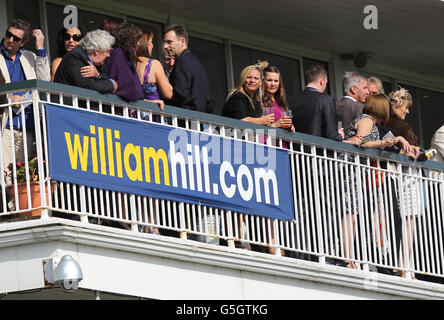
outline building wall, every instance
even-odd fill
[[[0,226],[0,294],[29,291],[36,292],[44,287],[43,260],[71,255],[79,264],[83,273],[83,279],[79,284],[79,289],[154,299],[201,300],[242,300],[351,299],[428,299],[443,298],[444,292],[441,285],[415,281],[379,274],[365,272],[284,257],[277,257],[267,254],[226,247],[218,247],[193,241],[141,233],[62,219],[52,218],[4,224]],[[67,293],[66,299],[71,299]]]
[[[151,10],[149,6],[113,1],[94,1],[78,0],[75,4],[79,11],[79,22],[87,31],[98,28],[103,18],[107,16],[117,17],[151,29],[155,34],[154,58],[161,58],[161,31],[164,26],[171,23],[185,24],[190,33],[190,47],[202,62],[208,73],[212,93],[216,101],[215,113],[220,113],[227,94],[237,83],[240,71],[244,66],[254,63],[258,60],[266,60],[279,67],[283,74],[286,91],[290,94],[300,93],[304,86],[303,71],[312,60],[323,64],[329,69],[330,79],[329,92],[338,99],[342,97],[341,79],[344,72],[355,69],[351,60],[343,60],[335,52],[326,52],[298,46],[296,41],[283,42],[267,38],[242,30],[233,29],[226,25],[211,25],[198,21],[189,21],[186,17],[170,13],[167,8],[162,12]],[[360,71],[369,76],[374,75],[379,77],[393,89],[399,84],[407,85],[413,94],[414,102],[411,115],[407,118],[420,138],[423,147],[427,148],[435,130],[439,128],[444,117],[444,78],[431,77],[420,73],[379,64],[375,61],[370,60],[365,68]],[[48,48],[52,58],[56,57],[56,35],[61,26],[66,15],[63,11],[64,6],[73,1],[49,0],[24,0],[20,1],[0,0],[0,8],[7,8],[0,11],[3,17],[0,27],[2,31],[6,26],[5,20],[9,21],[14,17],[21,17],[30,21],[33,26],[41,26],[47,33]]]

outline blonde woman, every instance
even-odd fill
[[[262,89],[263,75],[263,69],[269,63],[265,62],[260,62],[257,64],[248,66],[243,69],[240,75],[240,79],[236,88],[230,92],[224,105],[222,115],[228,117],[248,122],[270,126],[274,123],[274,114],[267,115],[263,115],[263,93]],[[249,244],[241,241],[235,243],[236,247],[249,250],[251,249]],[[243,222],[239,220],[239,225],[243,226]]]
[[[228,117],[248,122],[270,126],[274,123],[274,114],[263,115],[263,94],[262,89],[263,73],[264,63],[259,63],[257,64],[248,66],[243,69],[240,75],[240,79],[236,88],[231,91],[228,96],[226,102],[223,107],[222,115]]]
[[[397,203],[401,217],[395,217],[395,226],[398,219],[397,230],[397,250],[399,253],[399,264],[402,268],[406,268],[407,264],[406,260],[410,259],[411,250],[413,243],[415,224],[415,218],[419,215],[424,214],[423,192],[422,185],[414,176],[421,177],[421,172],[417,169],[413,168],[411,172],[406,168],[402,170],[410,175],[403,177],[402,190],[398,188],[399,184],[397,180],[400,176],[393,176],[394,184],[397,194]],[[396,135],[402,136],[406,140],[410,146],[409,150],[399,152],[416,159],[420,154],[419,139],[413,131],[411,125],[405,120],[413,103],[410,93],[405,88],[402,88],[389,94],[391,105],[390,119],[385,124],[386,128]],[[406,277],[406,270],[401,270],[401,276]],[[403,240],[399,252],[399,241]],[[393,165],[391,170],[397,170]],[[411,279],[416,279],[413,275]],[[406,235],[403,238],[402,234]]]

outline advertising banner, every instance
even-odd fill
[[[267,217],[288,220],[293,220],[293,202],[289,156],[287,151],[273,147],[191,130],[104,114],[46,104],[49,157],[49,172],[51,179],[66,182],[109,190],[169,200],[210,206],[221,209]]]

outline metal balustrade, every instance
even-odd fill
[[[136,232],[152,232],[153,228],[158,228],[162,234],[173,231],[183,239],[190,239],[234,247],[238,244],[245,248],[326,263],[331,259],[355,262],[364,272],[375,266],[405,271],[408,277],[415,273],[443,277],[444,241],[444,165],[435,161],[415,162],[403,156],[375,150],[366,150],[342,143],[298,133],[294,134],[278,130],[265,131],[262,126],[167,106],[163,112],[152,103],[140,102],[129,104],[114,96],[100,94],[87,90],[35,80],[0,86],[0,92],[9,94],[31,90],[33,99],[21,103],[21,112],[24,105],[31,103],[34,113],[34,127],[33,132],[38,165],[40,190],[51,189],[51,196],[39,195],[41,203],[37,207],[31,203],[31,176],[26,172],[26,202],[20,203],[18,197],[19,185],[15,168],[8,178],[2,174],[0,214],[3,222],[28,214],[35,209],[42,210],[38,214],[43,220],[56,216],[128,229]],[[69,108],[81,108],[92,113],[105,113],[119,118],[160,123],[165,126],[179,127],[216,136],[248,141],[286,150],[290,159],[294,207],[294,220],[286,221],[196,204],[173,201],[56,181],[49,177],[48,149],[45,102]],[[9,103],[0,106],[9,117],[18,109]],[[24,148],[24,164],[26,169],[30,166],[31,151]],[[0,147],[0,169],[8,173],[8,164],[3,161],[3,151]],[[16,164],[19,157],[11,147],[12,163]],[[359,213],[348,215],[347,202]],[[12,145],[17,144],[12,134],[9,138]],[[371,160],[375,160],[380,168],[372,166]],[[395,214],[399,202],[400,216]],[[384,182],[376,188],[376,180]],[[26,122],[22,119],[22,126],[26,129]],[[355,157],[351,162],[349,156]]]

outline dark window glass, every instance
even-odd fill
[[[299,60],[293,59],[270,53],[255,50],[234,45],[232,45],[232,54],[233,66],[234,82],[237,86],[242,69],[249,65],[257,63],[258,60],[267,60],[270,64],[275,66],[280,70],[287,97],[301,92],[301,84]]]
[[[210,85],[210,90],[215,102],[213,113],[220,114],[227,95],[227,85],[226,78],[227,80],[226,70],[225,53],[224,44],[193,37],[189,37],[189,47],[193,53],[200,61],[205,68]]]
[[[424,89],[417,89],[417,95],[416,100],[420,107],[421,118],[422,126],[422,139],[423,137],[422,145],[425,148],[429,148],[431,140],[436,130],[444,124],[444,93],[441,93]]]
[[[329,67],[329,66],[327,62],[320,61],[309,59],[303,58],[303,71],[307,70],[310,67],[314,65],[319,65],[323,67],[328,73],[330,76]],[[326,89],[326,93],[329,94],[330,94],[330,80],[329,81]],[[330,79],[330,77],[328,78]],[[306,83],[305,84],[306,86]]]
[[[135,18],[129,17],[127,20],[128,22],[133,23],[137,25],[143,30],[147,30],[151,31],[154,35],[153,41],[153,45],[152,58],[159,60],[163,65],[163,59],[162,48],[163,44],[162,35],[162,25],[160,24]]]
[[[402,84],[398,84],[403,88],[407,89],[412,96],[413,106],[409,109],[410,113],[407,115],[406,119],[412,126],[414,132],[420,139],[422,147],[427,148],[430,146],[430,142],[436,130],[443,125],[444,119],[444,93],[442,93],[425,89]]]
[[[18,1],[8,0],[7,5],[8,19],[10,23],[14,19],[20,18],[29,22],[31,26],[31,30],[37,28],[41,28],[40,16],[39,1],[37,0],[26,0]],[[35,40],[31,37],[27,44],[25,45],[25,49],[32,51],[36,50],[35,49]]]
[[[63,27],[64,18],[68,15],[63,13],[64,6],[54,4],[50,3],[46,3],[46,7],[48,19],[48,31],[49,43],[51,51],[51,59],[57,58],[58,54],[57,35]],[[101,27],[102,22],[107,16],[83,10],[78,9],[78,21],[79,25],[83,28],[85,33],[99,28]]]
[[[388,94],[392,91],[392,84],[391,82],[383,81],[382,80],[383,88],[385,93]]]

